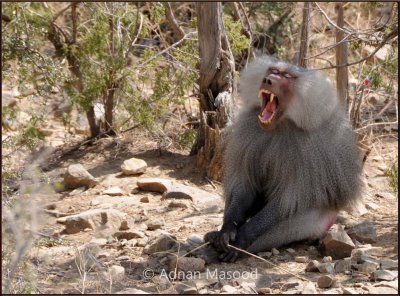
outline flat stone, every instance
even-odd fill
[[[188,202],[184,200],[180,201],[175,200],[171,201],[168,205],[168,208],[173,208],[171,209],[177,208],[181,208],[186,209],[190,207],[188,203],[186,203]]]
[[[360,242],[369,243],[375,243],[377,240],[377,236],[375,228],[373,224],[367,221],[364,221],[360,223],[350,227],[347,231],[347,233],[351,238],[356,240]]]
[[[175,270],[175,267],[178,271],[189,272],[193,272],[198,271],[200,272],[205,271],[205,262],[204,260],[200,258],[190,257],[180,257],[178,258],[174,255],[170,255],[172,256],[168,256],[169,260],[169,269],[171,270]]]
[[[398,290],[398,281],[396,280],[392,281],[385,281],[379,282],[373,285],[376,287],[389,287],[395,289],[397,292]]]
[[[162,252],[167,251],[173,249],[177,249],[178,245],[179,245],[177,240],[175,236],[170,235],[166,234],[161,234],[161,235],[153,237],[148,241],[143,251],[146,254],[153,254],[157,252]],[[138,246],[140,241],[141,240],[138,240]]]
[[[190,193],[191,192],[186,191],[186,193],[184,189],[179,190],[179,189],[174,188],[163,193],[162,198],[163,199],[184,199],[193,200],[193,198]]]
[[[306,263],[308,259],[306,256],[296,256],[295,258],[295,262],[300,263]]]
[[[375,203],[371,202],[367,202],[369,203],[366,203],[366,207],[367,209],[375,211],[375,210],[379,209],[380,206]]]
[[[139,231],[119,231],[113,234],[113,236],[119,240],[125,239],[128,240],[139,238],[141,238],[145,237],[145,234]]]
[[[143,173],[146,171],[147,167],[147,163],[143,160],[135,158],[133,158],[125,160],[121,166],[122,173],[125,175],[133,175]]]
[[[373,247],[370,245],[362,245],[352,251],[351,253],[351,257],[358,257],[363,255],[370,256],[381,256],[383,252],[383,251],[382,247]]]
[[[398,270],[398,260],[387,259],[383,259],[379,261],[381,268],[379,269],[386,270]]]
[[[85,211],[78,214],[68,216],[57,219],[57,223],[65,224],[65,228],[63,232],[67,234],[72,234],[77,233],[86,229],[95,229],[98,227],[106,225],[109,227],[117,229],[121,226],[121,221],[125,219],[126,214],[115,209],[93,209],[91,210]]]
[[[69,189],[73,189],[78,188],[84,186],[84,187],[89,188],[93,187],[98,184],[98,183],[92,175],[80,164],[71,164],[67,169],[67,170],[64,175],[64,181],[65,187]]]
[[[160,218],[156,219],[150,221],[146,223],[147,225],[148,230],[152,230],[161,229],[165,224],[165,222],[163,218],[159,217]]]
[[[392,281],[398,277],[398,274],[392,271],[384,270],[375,270],[371,275],[371,279],[374,280],[391,281]]]
[[[118,186],[114,186],[112,187],[107,189],[103,191],[103,195],[104,194],[112,196],[121,196],[125,194],[123,190],[119,187]]]
[[[103,246],[107,244],[107,239],[103,238],[95,238],[91,239],[90,243],[92,243],[96,244],[100,246]]]
[[[396,199],[396,196],[393,194],[389,192],[378,192],[374,195],[380,198],[387,199]]]
[[[366,273],[371,273],[377,270],[379,266],[377,263],[371,262],[365,262],[363,263],[358,265],[358,271]]]
[[[163,193],[172,188],[172,181],[170,180],[158,178],[139,178],[137,181],[137,186],[138,186],[140,190],[156,192],[161,193]]]
[[[168,199],[172,198],[177,199],[184,199],[193,200],[195,207],[199,210],[215,212],[222,208],[223,204],[223,200],[221,196],[217,194],[208,192],[204,190],[195,187],[178,184],[174,184],[172,188],[167,191],[163,193],[163,199]]]
[[[129,289],[125,289],[118,292],[115,294],[127,294],[125,295],[134,294],[149,294],[149,293],[139,289],[133,288],[127,288]]]
[[[372,286],[374,287],[367,287],[368,292],[371,294],[377,295],[382,294],[382,295],[393,294],[398,294],[398,292],[397,290],[390,287],[378,287]]]
[[[343,294],[360,294],[357,290],[352,288],[346,287],[342,287],[342,290]]]

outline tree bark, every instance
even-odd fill
[[[222,176],[222,155],[223,145],[221,138],[224,128],[231,117],[233,106],[233,98],[236,92],[236,84],[234,80],[234,76],[235,66],[234,61],[224,27],[222,16],[222,6],[220,2],[198,2],[197,4],[200,66],[200,126],[195,144],[192,148],[191,154],[197,153],[197,164],[201,171],[205,173],[208,177],[216,180],[220,180]]]
[[[347,110],[348,106],[348,67],[341,67],[336,69],[336,76],[337,90],[339,98],[345,105]],[[348,54],[347,52],[348,48],[348,42],[344,41],[336,47],[336,65],[343,65],[347,64],[347,60]],[[343,29],[344,23],[344,13],[343,2],[339,2],[334,6],[337,10],[337,26]],[[336,34],[336,43],[341,42],[345,36],[343,31],[337,29]]]
[[[184,37],[185,34],[183,30],[179,25],[172,11],[171,6],[169,2],[163,2],[164,8],[165,6],[166,17],[173,31],[174,35],[174,42],[176,42],[180,40]]]
[[[76,76],[77,80],[75,87],[79,93],[83,93],[83,78],[82,73],[79,66],[79,61],[69,50],[65,55],[64,50],[64,45],[72,46],[72,45],[76,44],[77,26],[77,8],[78,2],[73,2],[75,3],[71,3],[71,11],[73,28],[72,29],[72,36],[61,30],[61,28],[56,25],[55,19],[49,24],[48,33],[47,37],[54,47],[58,56],[62,56],[66,55],[67,60],[69,65],[69,69],[72,74]],[[86,111],[86,115],[89,123],[90,133],[91,137],[97,137],[100,133],[100,128],[96,121],[95,116],[94,107],[90,106]],[[55,14],[58,16],[60,14]]]
[[[299,63],[298,63],[300,67],[307,68],[308,66],[308,60],[306,59],[308,51],[309,46],[309,42],[310,20],[310,8],[311,10],[310,2],[304,2],[303,12],[303,16],[301,32],[300,48],[299,55]]]

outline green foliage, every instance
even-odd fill
[[[151,19],[156,23],[160,23],[163,21],[165,14],[165,10],[164,6],[160,3],[154,3],[152,6],[153,9],[151,11]]]
[[[240,54],[243,50],[247,49],[250,45],[250,40],[243,34],[242,33],[242,26],[239,20],[235,22],[231,16],[226,14],[223,15],[223,20],[232,52],[233,55],[236,56]]]
[[[41,4],[37,3],[11,3],[7,2],[2,5],[2,12],[15,20],[2,26],[2,78],[5,79],[13,75],[17,68],[19,77],[18,81],[20,90],[25,90],[27,84],[34,85],[37,93],[41,95],[47,93],[62,79],[63,75],[60,63],[54,60],[49,56],[43,53],[43,44],[46,39],[48,23],[50,19],[51,15]],[[39,78],[46,83],[37,83]],[[36,7],[38,11],[32,11]]]
[[[393,90],[393,81],[396,81],[398,76],[398,64],[397,51],[393,51],[392,53],[387,56],[386,60],[370,68],[367,68],[364,72],[364,77],[368,77],[371,80],[373,89],[377,89],[383,87],[387,92],[391,93]]]
[[[20,142],[20,143],[25,145],[29,147],[32,150],[42,141],[45,139],[45,135],[38,127],[42,119],[38,117],[34,116],[29,120],[29,121],[22,131],[22,136]]]
[[[182,148],[186,148],[187,149],[192,147],[195,141],[196,137],[197,131],[193,129],[185,129],[185,131],[180,135],[179,140],[179,144]]]
[[[390,169],[385,172],[385,174],[389,179],[389,184],[393,191],[397,193],[398,191],[398,169],[397,158],[395,162]]]

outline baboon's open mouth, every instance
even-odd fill
[[[275,116],[277,112],[279,104],[277,96],[269,91],[262,88],[259,92],[259,96],[262,100],[262,105],[261,112],[258,117],[261,124],[264,125],[268,125],[271,123]]]

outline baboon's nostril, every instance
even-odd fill
[[[272,81],[269,79],[268,78],[267,83],[270,85],[272,85]]]

